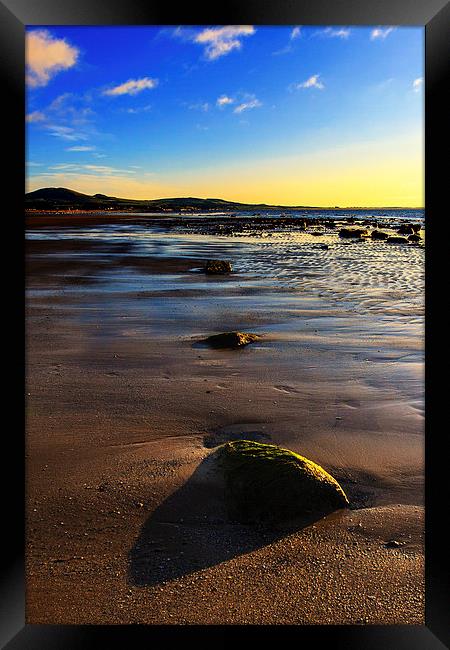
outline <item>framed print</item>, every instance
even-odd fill
[[[13,412],[25,414],[8,441],[21,469],[7,485],[5,520],[9,522],[2,568],[2,636],[6,648],[88,647],[111,638],[128,644],[202,637],[300,634],[340,648],[442,648],[448,645],[444,479],[439,393],[428,389],[436,374],[433,349],[439,338],[430,314],[436,295],[427,282],[437,276],[435,240],[445,169],[437,164],[446,120],[444,94],[450,12],[444,2],[316,3],[240,3],[225,9],[172,11],[158,3],[38,3],[2,0],[1,43],[9,160],[5,190],[6,248],[19,251],[8,275],[22,365],[11,345],[12,376],[25,398]]]

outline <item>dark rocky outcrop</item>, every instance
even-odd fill
[[[408,238],[403,236],[389,236],[386,241],[389,243],[408,244]]]
[[[350,228],[342,228],[339,232],[339,236],[343,238],[354,238],[359,239],[363,237],[367,237],[369,235],[369,231],[365,228],[354,227]]]
[[[410,235],[414,233],[414,230],[411,224],[402,224],[397,230],[398,234],[403,235]]]
[[[373,230],[371,234],[372,239],[379,240],[386,240],[389,236],[386,232],[379,230]]]

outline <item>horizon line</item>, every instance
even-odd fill
[[[107,195],[100,192],[93,194],[87,194],[66,187],[44,186],[28,192],[25,192],[25,196],[41,190],[56,189],[62,189],[81,194],[85,196],[94,197],[98,194],[112,199],[141,202],[149,201],[170,200],[197,199],[206,201],[211,200],[222,201],[226,203],[234,203],[243,205],[275,207],[276,208],[297,209],[411,209],[424,210],[426,206],[395,205],[397,206],[382,205],[378,206],[370,205],[351,205],[347,206],[317,205],[287,205],[263,203],[247,203],[243,201],[239,201],[214,197],[182,196],[175,197],[171,196],[145,199],[140,199]]]

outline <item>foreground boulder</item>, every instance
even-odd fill
[[[276,446],[245,440],[238,440],[224,445],[220,449],[220,462],[224,472],[227,498],[230,516],[241,522],[275,523],[314,516],[320,516],[349,505],[346,495],[336,480],[321,467],[315,463],[291,451]]]
[[[413,234],[408,236],[408,240],[412,242],[418,242],[422,241],[422,236],[421,238],[420,234],[415,233]]]
[[[220,348],[239,348],[260,340],[260,336],[253,333],[229,332],[211,336],[204,340],[203,342],[213,347]]]
[[[227,261],[221,260],[208,260],[205,265],[204,268],[205,273],[210,274],[222,274],[231,273],[233,269],[231,263]]]
[[[352,227],[353,228],[342,228],[339,232],[339,236],[343,238],[360,238],[368,236],[370,234],[366,228]]]

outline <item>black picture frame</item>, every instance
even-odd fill
[[[429,324],[436,294],[430,287],[430,278],[438,277],[437,266],[440,257],[437,224],[444,215],[439,211],[448,182],[446,165],[437,164],[439,152],[447,152],[444,135],[448,120],[448,102],[445,97],[449,55],[450,7],[444,0],[234,0],[207,6],[192,1],[177,9],[159,0],[107,0],[95,3],[91,0],[0,0],[0,61],[3,95],[4,133],[9,137],[3,207],[8,226],[8,248],[14,249],[14,259],[6,277],[16,279],[5,283],[14,319],[8,319],[6,336],[16,337],[18,345],[14,348],[8,345],[9,376],[15,396],[25,394],[24,351],[23,195],[25,182],[24,137],[25,97],[24,30],[26,25],[217,24],[413,25],[425,27],[425,147],[427,246],[426,264],[427,290],[426,298],[427,320],[425,343],[426,351],[426,624],[422,626],[289,626],[238,627],[124,626],[55,626],[33,625],[25,623],[24,498],[25,419],[16,416],[25,411],[22,396],[18,402],[13,420],[4,430],[6,452],[3,463],[16,469],[3,485],[3,544],[0,591],[0,642],[9,650],[43,648],[47,650],[106,645],[111,637],[120,645],[134,646],[192,639],[207,643],[211,640],[229,642],[232,638],[246,644],[261,632],[268,640],[284,641],[288,632],[299,645],[330,643],[334,649],[397,650],[437,650],[450,646],[448,587],[449,566],[448,539],[445,503],[446,458],[443,447],[449,435],[439,420],[439,406],[446,401],[443,392],[429,390],[438,366],[437,341],[447,341],[439,332],[438,319],[433,319],[432,333]]]

